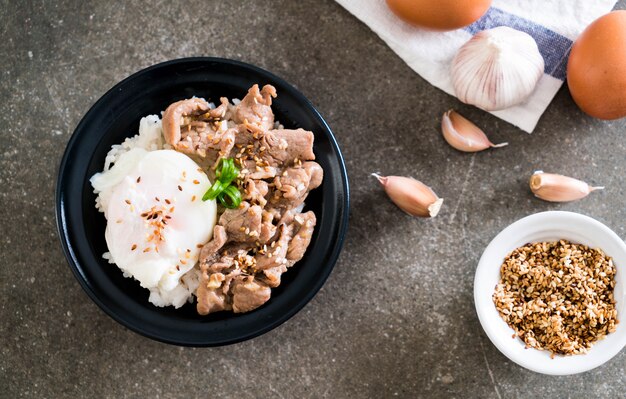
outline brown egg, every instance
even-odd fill
[[[594,117],[602,119],[616,119],[626,116],[626,11],[621,10],[609,13],[599,18],[589,25],[576,41],[572,48],[567,67],[567,79],[569,88],[573,98],[578,106],[586,113]]]
[[[492,1],[490,0],[386,0],[389,7],[397,16],[409,23],[415,25],[425,28],[436,30],[454,30],[468,25],[479,19],[488,9]]]

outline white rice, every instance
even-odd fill
[[[148,115],[140,120],[139,134],[129,138],[126,138],[124,142],[120,144],[113,145],[106,158],[105,159],[104,171],[107,172],[119,157],[119,156],[133,148],[142,148],[148,151],[153,151],[163,149],[165,141],[162,132],[162,126],[160,117],[156,115]]]
[[[121,157],[133,151],[140,153],[144,151],[152,151],[171,148],[165,141],[163,136],[161,119],[156,115],[150,115],[140,119],[139,133],[133,137],[127,138],[123,143],[113,145],[105,158],[103,171],[93,176],[90,181],[94,188],[94,192],[97,196],[96,201],[96,208],[106,216],[106,210],[108,206],[108,202],[113,188],[124,179],[133,168],[135,164],[134,157],[130,156]]]

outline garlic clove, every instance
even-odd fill
[[[372,176],[376,177],[383,187],[392,202],[409,215],[421,217],[435,217],[439,212],[444,199],[438,197],[431,188],[416,179],[398,176],[382,176],[372,172]]]
[[[487,137],[483,131],[470,121],[453,110],[449,110],[443,114],[442,121],[442,131],[444,139],[453,147],[459,151],[468,152],[475,152],[484,150],[490,148],[498,148],[508,145],[508,143],[493,144]]]
[[[546,201],[555,202],[565,202],[577,200],[585,197],[593,191],[604,189],[604,187],[593,187],[582,181],[577,179],[557,174],[544,173],[543,171],[536,171],[531,177],[529,182],[530,188],[536,197]]]
[[[520,103],[527,99],[534,90],[544,71],[544,60],[540,53],[535,41],[530,35],[505,26],[501,26],[492,29],[479,32],[460,48],[452,62],[451,71],[454,90],[456,95],[462,102],[474,105],[486,111],[492,111],[504,109]]]

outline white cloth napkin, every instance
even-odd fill
[[[455,95],[450,76],[450,64],[458,49],[478,31],[504,25],[526,32],[535,38],[545,62],[545,72],[533,94],[522,104],[503,110],[491,112],[496,116],[528,132],[532,132],[541,116],[565,80],[567,59],[572,43],[588,24],[598,17],[610,11],[617,0],[494,0],[490,9],[482,18],[468,27],[448,32],[433,32],[414,27],[400,20],[388,8],[384,0],[335,0],[342,6],[366,24],[388,44],[409,66],[430,83],[449,94]]]

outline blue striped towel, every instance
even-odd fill
[[[565,80],[567,59],[572,43],[588,24],[598,17],[610,11],[617,0],[494,0],[491,7],[483,17],[468,27],[448,32],[433,32],[414,27],[398,19],[387,7],[384,0],[335,0],[371,28],[377,34],[414,70],[431,84],[454,96],[450,73],[450,64],[458,49],[477,32],[503,25],[528,33],[535,39],[545,62],[545,72],[532,95],[523,103],[507,109],[491,112],[496,116],[530,133],[534,130],[541,116]]]

